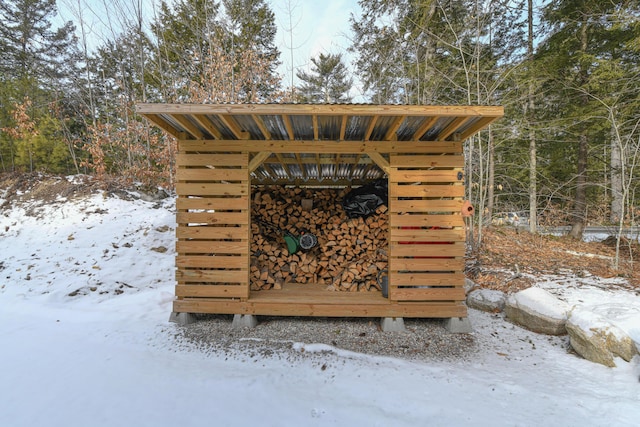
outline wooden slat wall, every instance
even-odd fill
[[[177,159],[177,212],[176,277],[177,281],[176,294],[179,300],[187,298],[247,299],[249,295],[250,185],[248,165],[249,161],[248,153],[220,153],[201,145],[195,151],[190,141],[180,141]]]
[[[449,301],[458,305],[465,299],[464,280],[465,230],[461,211],[464,194],[462,171],[464,160],[459,145],[452,143],[449,149],[438,155],[406,155],[392,154],[390,158],[389,179],[389,216],[390,226],[389,257],[389,297],[392,301],[421,302]]]

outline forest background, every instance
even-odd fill
[[[360,92],[357,102],[433,105],[503,105],[506,117],[465,143],[468,197],[475,205],[480,226],[503,212],[525,212],[531,232],[541,225],[572,225],[571,236],[580,238],[587,224],[635,225],[640,214],[638,167],[640,152],[640,0],[359,0],[359,10],[349,16],[349,46],[346,51],[327,51],[310,58],[308,67],[291,66],[284,75],[279,70],[283,56],[291,57],[300,44],[295,31],[304,2],[287,1],[284,45],[276,45],[277,24],[268,0],[139,0],[102,2],[110,35],[95,41],[85,14],[96,0],[65,0],[66,8],[75,11],[73,21],[60,22],[56,0],[5,0],[0,3],[0,172],[43,172],[61,174],[92,174],[101,179],[122,179],[171,188],[176,141],[152,127],[134,112],[136,102],[191,103],[353,102],[354,81]]]

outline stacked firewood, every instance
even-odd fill
[[[276,187],[255,188],[252,206],[251,285],[252,290],[280,289],[287,283],[311,283],[324,285],[328,290],[356,292],[360,291],[381,290],[377,279],[379,272],[387,268],[388,219],[386,206],[380,206],[375,213],[366,218],[348,218],[342,209],[341,202],[348,189],[311,189]],[[288,232],[297,237],[304,233],[311,233],[319,239],[317,245],[307,251],[302,250],[290,255],[284,240],[284,232]]]

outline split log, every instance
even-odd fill
[[[348,219],[342,208],[340,202],[348,190],[322,189],[318,190],[278,187],[262,187],[254,193],[252,208],[251,270],[251,290],[280,288],[288,282],[325,284],[330,290],[355,292],[380,290],[377,278],[379,271],[387,269],[388,224],[387,207],[382,205],[371,217]],[[267,221],[282,230],[298,236],[303,232],[313,233],[318,239],[318,245],[308,252],[288,253],[283,234],[271,228],[260,225],[255,220]],[[308,201],[303,204],[302,200],[312,200],[311,209]]]

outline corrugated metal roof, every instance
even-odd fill
[[[340,182],[351,183],[364,182],[384,176],[384,171],[361,150],[339,150],[349,143],[362,142],[375,149],[377,143],[394,143],[392,151],[402,148],[406,153],[412,143],[462,141],[478,132],[503,115],[503,107],[489,106],[426,106],[351,104],[138,104],[137,111],[165,131],[181,140],[198,140],[213,144],[231,144],[245,141],[244,150],[248,150],[253,158],[261,150],[276,151],[259,143],[269,141],[285,143],[287,141],[304,143],[305,150],[295,149],[295,153],[288,153],[285,145],[269,156],[251,172],[255,183],[327,184]],[[343,145],[332,145],[333,149],[344,153],[329,152],[322,142],[343,142]],[[309,152],[314,145],[318,143],[318,152]],[[388,160],[388,154],[381,150],[380,154]]]

